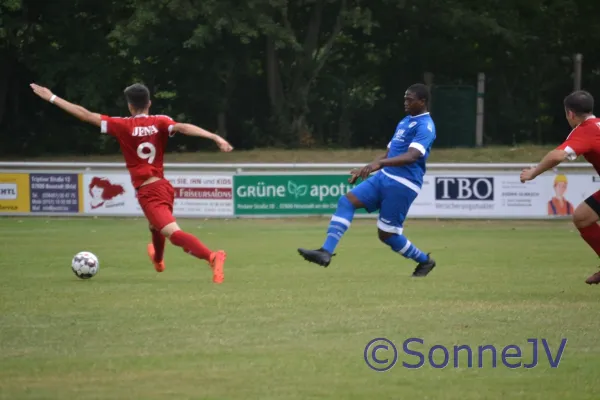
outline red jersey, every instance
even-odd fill
[[[145,115],[140,115],[124,118],[101,115],[101,132],[115,137],[118,141],[128,169],[130,173],[133,186],[137,189],[145,181],[151,177],[164,178],[164,168],[163,161],[168,139],[176,122],[168,116],[160,115],[151,116]]]
[[[566,151],[569,156],[569,160],[574,160],[579,156],[583,156],[593,167],[600,175],[600,118],[592,116],[573,129],[565,141],[557,149]]]

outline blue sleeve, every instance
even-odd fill
[[[420,151],[422,155],[425,155],[426,151],[431,147],[436,137],[435,132],[435,128],[431,122],[419,124],[416,128],[417,132],[409,147],[415,148]]]

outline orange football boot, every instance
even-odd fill
[[[156,262],[154,259],[155,253],[155,249],[152,243],[149,243],[147,247],[148,256],[153,264],[156,271],[159,272],[163,272],[165,268],[164,260],[159,261],[161,262]]]
[[[211,253],[210,258],[210,266],[213,272],[213,283],[222,283],[224,279],[224,265],[226,257],[225,251],[221,250]]]

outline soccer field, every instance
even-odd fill
[[[425,251],[431,251],[439,264],[427,278],[410,278],[415,264],[393,253],[377,240],[374,220],[356,220],[342,241],[329,269],[302,261],[295,248],[321,246],[328,220],[180,220],[181,227],[201,238],[210,247],[228,250],[224,285],[213,285],[208,266],[168,244],[166,252],[166,271],[157,275],[144,252],[150,236],[143,219],[69,219],[1,218],[0,225],[0,399],[529,399],[598,399],[594,385],[600,358],[598,306],[600,287],[590,287],[583,282],[595,269],[596,258],[568,222],[409,221],[404,229],[408,238]],[[394,342],[400,353],[396,365],[385,373],[369,369],[363,355],[368,341],[383,336]],[[94,252],[100,259],[100,273],[89,281],[78,280],[70,270],[70,258],[81,249]],[[533,353],[530,338],[540,339],[537,367],[509,369],[502,362],[502,348],[512,344],[523,348],[522,363],[531,364]],[[450,350],[450,363],[443,369],[434,368],[427,359],[429,347],[440,344]],[[426,363],[419,369],[404,368],[403,363],[417,364],[420,358],[402,352],[402,341],[420,337],[424,342],[409,347],[424,354]],[[568,340],[557,368],[551,368],[540,340],[545,339],[554,358],[563,337]],[[454,366],[453,345],[469,345],[473,350],[473,366],[468,368],[466,352],[458,359],[459,369]],[[479,344],[497,347],[497,366],[493,368],[491,352],[486,352],[480,369],[477,351]],[[439,348],[432,361],[442,364],[445,355]],[[391,358],[391,351],[379,350],[378,359]]]

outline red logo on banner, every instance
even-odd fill
[[[113,184],[106,178],[94,177],[91,181],[88,187],[89,189],[89,193],[91,198],[90,205],[92,209],[98,208],[104,205],[106,201],[112,200],[116,197],[125,193],[125,190],[123,186],[119,184]]]

